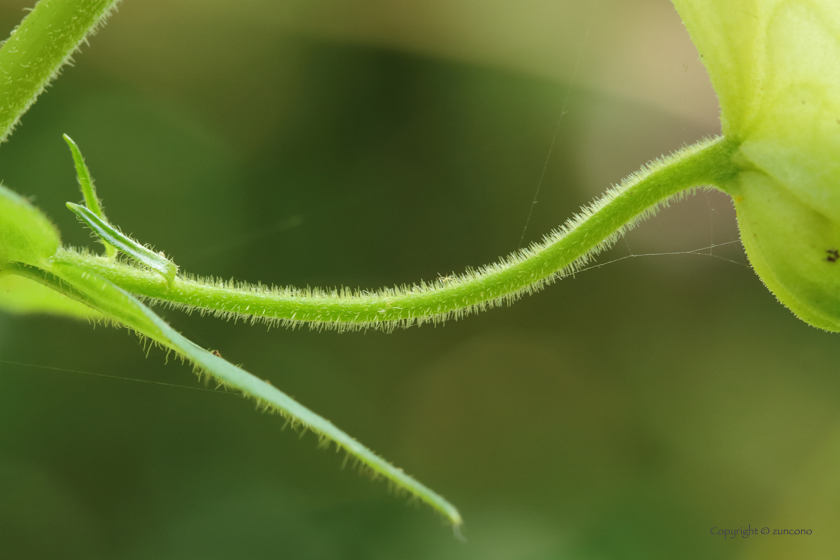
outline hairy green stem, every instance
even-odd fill
[[[95,30],[108,15],[118,0],[40,0],[29,14],[13,32],[0,49],[0,144],[6,139],[21,117],[68,60],[88,34]]]
[[[698,185],[719,185],[735,171],[731,157],[738,144],[723,137],[689,146],[669,157],[654,162],[631,176],[561,228],[548,235],[543,241],[491,265],[433,282],[368,292],[341,288],[331,290],[266,287],[180,276],[169,287],[150,271],[81,252],[63,250],[53,258],[91,270],[126,290],[144,297],[191,309],[195,308],[221,315],[248,317],[286,324],[306,323],[315,328],[381,328],[386,330],[418,323],[443,321],[512,301],[576,270],[635,223],[654,212],[657,206],[673,196]]]

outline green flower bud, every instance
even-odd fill
[[[740,145],[732,160],[737,173],[719,186],[733,196],[745,250],[756,272],[771,291],[800,318],[816,327],[840,332],[840,3],[835,0],[810,0],[804,3],[779,0],[674,0],[677,7],[703,59],[720,100],[723,134]]]

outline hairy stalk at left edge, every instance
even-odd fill
[[[22,116],[85,39],[87,35],[100,26],[119,0],[40,0],[0,48],[0,143],[6,140]]]
[[[274,288],[180,276],[169,285],[158,276],[145,269],[70,249],[62,249],[54,257],[55,262],[67,262],[96,273],[132,293],[189,310],[196,309],[221,316],[247,320],[259,320],[289,326],[307,324],[311,327],[344,330],[376,328],[386,330],[428,322],[437,323],[513,301],[565,275],[573,273],[599,251],[610,245],[626,230],[653,212],[670,198],[699,185],[720,185],[735,171],[732,156],[739,144],[725,137],[712,140],[700,142],[642,168],[564,225],[545,237],[543,241],[490,265],[430,283],[376,290]]]

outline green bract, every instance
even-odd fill
[[[156,253],[125,235],[105,221],[98,215],[88,208],[67,201],[66,206],[93,230],[105,243],[107,247],[113,247],[140,263],[156,271],[166,280],[167,284],[171,287],[177,273],[177,266],[160,253]]]
[[[799,317],[814,326],[840,332],[840,120],[840,3],[835,0],[674,0],[705,63],[720,100],[723,134],[741,145],[733,160],[740,173],[719,185],[734,197],[744,247],[756,272],[772,292]]]
[[[77,172],[77,178],[84,197],[86,206],[90,211],[107,224],[107,220],[101,206],[101,202],[97,196],[94,184],[88,168],[80,151],[77,145],[66,133],[63,137],[70,148]],[[107,255],[112,258],[116,256],[116,248],[110,244],[107,240],[100,236],[100,239],[104,245]]]

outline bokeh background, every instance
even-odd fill
[[[142,348],[130,333],[56,317],[0,314],[0,559],[519,559],[830,558],[840,547],[840,416],[839,344],[837,338],[804,325],[778,304],[746,264],[729,199],[710,191],[671,206],[600,258],[601,264],[508,307],[439,328],[427,326],[389,334],[273,330],[160,310],[182,333],[280,387],[450,499],[464,515],[464,544],[430,511],[389,494],[386,485],[341,468],[342,459],[230,393],[203,391],[188,367]],[[63,203],[80,199],[64,132],[81,145],[112,222],[167,253],[187,272],[277,284],[375,287],[432,278],[489,262],[517,248],[540,184],[524,242],[535,240],[643,162],[718,131],[716,99],[678,16],[666,0],[516,0],[379,0],[127,0],[29,112],[0,153],[0,178],[51,215],[68,245],[95,245]],[[723,539],[711,530],[749,527],[812,529],[812,535]],[[4,0],[0,6],[0,33],[7,36],[32,1]],[[554,150],[540,179],[555,132]]]

